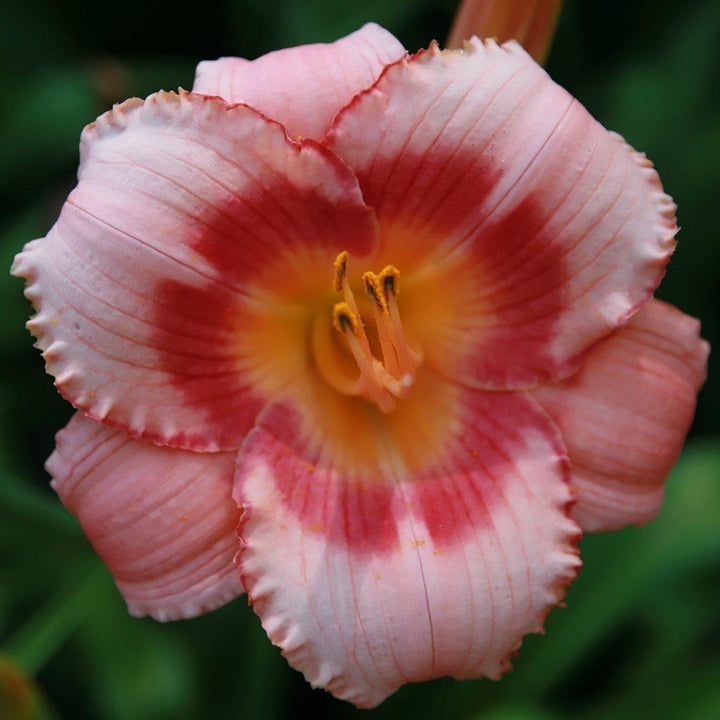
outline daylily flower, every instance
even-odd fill
[[[48,463],[54,486],[111,569],[132,613],[166,619],[192,616],[218,606],[245,591],[272,641],[311,683],[361,706],[374,706],[404,683],[442,676],[499,678],[526,633],[537,632],[577,572],[579,526],[595,531],[648,521],[659,510],[663,482],[689,427],[708,352],[695,320],[652,298],[674,246],[674,206],[649,162],[599,125],[517,45],[472,40],[459,52],[431,48],[409,57],[392,35],[371,24],[337,43],[284,50],[253,61],[226,59],[200,64],[193,92],[160,93],[116,106],[83,131],[79,180],[48,237],[29,243],[13,265],[38,313],[29,324],[59,390],[78,409]]]

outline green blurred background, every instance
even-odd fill
[[[20,282],[0,273],[0,655],[0,719],[40,717],[92,720],[343,718],[361,713],[307,686],[270,644],[244,599],[200,619],[166,625],[129,618],[106,570],[95,558],[78,527],[49,490],[42,464],[72,410],[56,393],[23,325],[29,314]],[[669,481],[667,503],[659,520],[646,528],[582,540],[585,567],[568,596],[568,608],[551,614],[545,637],[528,637],[513,672],[501,682],[444,680],[403,688],[372,714],[378,718],[425,717],[512,720],[567,718],[720,718],[720,386],[712,357],[710,379],[701,394],[696,422],[684,454]],[[273,49],[306,42],[333,40],[371,19],[385,25],[411,50],[445,38],[456,6],[452,0],[366,0],[363,5],[325,0],[211,0],[190,4],[136,0],[108,4],[27,0],[23,4],[2,0],[0,14],[0,266],[6,268],[25,241],[46,234],[74,182],[80,129],[114,102],[161,88],[191,87],[197,61],[229,54],[253,57]],[[650,155],[679,206],[680,245],[658,296],[703,319],[703,335],[718,347],[720,237],[720,4],[717,0],[567,2],[547,69],[607,126]]]

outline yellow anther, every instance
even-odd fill
[[[358,318],[347,303],[341,302],[335,304],[333,308],[333,325],[339,332],[344,334],[349,331],[356,335],[358,328]]]
[[[333,305],[333,327],[344,336],[348,349],[354,358],[360,373],[356,380],[347,381],[334,365],[334,360],[318,362],[318,367],[323,375],[333,387],[346,394],[359,395],[376,404],[382,413],[392,412],[396,408],[395,398],[403,398],[414,384],[416,368],[421,359],[408,345],[403,330],[397,301],[399,272],[395,266],[387,265],[379,275],[369,271],[362,275],[364,289],[372,304],[378,339],[382,353],[382,361],[375,356],[367,335],[353,291],[347,277],[349,254],[345,250],[337,255],[333,268],[333,289],[342,295],[342,300]],[[322,332],[314,332],[314,342],[317,348],[323,347]]]
[[[379,309],[387,314],[388,310],[384,294],[381,289],[379,283],[379,278],[375,273],[368,271],[363,274],[362,278],[366,293],[371,300],[377,307]]]
[[[349,256],[347,251],[340,252],[335,260],[334,264],[333,287],[336,292],[343,292],[343,284],[346,276],[348,260]]]
[[[378,277],[378,285],[381,287],[386,298],[390,295],[397,297],[399,294],[399,278],[400,272],[394,265],[387,265],[380,273]]]

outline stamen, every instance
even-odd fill
[[[355,298],[347,278],[349,255],[344,251],[337,256],[333,270],[333,287],[336,292],[343,294],[344,301],[336,303],[333,308],[333,325],[345,338],[360,371],[360,377],[356,383],[338,383],[336,374],[323,365],[323,375],[332,379],[333,386],[349,394],[358,394],[377,404],[381,411],[386,413],[395,409],[396,404],[392,396],[404,397],[414,383],[416,369],[422,358],[408,346],[400,319],[397,301],[399,271],[393,266],[388,266],[378,275],[367,271],[362,277],[365,292],[371,301],[383,358],[383,364],[373,356]]]
[[[355,332],[364,354],[369,360],[372,356],[370,346],[363,325],[358,308],[347,278],[347,270],[349,255],[345,250],[338,254],[334,263],[333,288],[338,292],[342,292],[346,303],[356,320],[357,326]]]
[[[360,371],[360,376],[359,394],[363,394],[378,405],[382,412],[387,413],[395,409],[395,402],[388,393],[389,387],[383,382],[386,378],[382,377],[384,370],[370,353],[365,351],[358,339],[359,322],[347,303],[336,303],[333,309],[333,323],[336,329],[344,335]],[[389,378],[395,383],[394,378]]]
[[[397,355],[399,367],[404,379],[413,379],[415,370],[422,360],[421,356],[410,348],[405,335],[396,299],[399,294],[399,270],[394,266],[388,265],[380,273],[378,277],[378,283],[382,290],[390,318],[391,326],[390,336]]]
[[[373,310],[385,366],[390,374],[398,375],[399,367],[390,332],[390,327],[387,320],[389,312],[385,297],[380,285],[378,275],[369,271],[362,276],[366,291],[373,303]]]

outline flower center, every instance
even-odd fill
[[[328,346],[327,319],[320,321],[325,327],[316,324],[313,342],[318,369],[328,383],[343,394],[360,396],[376,405],[384,413],[392,412],[396,407],[396,399],[407,395],[414,383],[417,369],[422,360],[422,354],[411,348],[406,338],[397,302],[399,291],[399,270],[389,264],[378,274],[368,271],[362,275],[363,286],[372,308],[382,360],[375,357],[354,295],[347,278],[348,252],[341,252],[334,262],[333,288],[343,296],[343,301],[333,304],[332,324],[341,336],[359,371],[359,376],[349,376],[343,368],[343,359]]]

